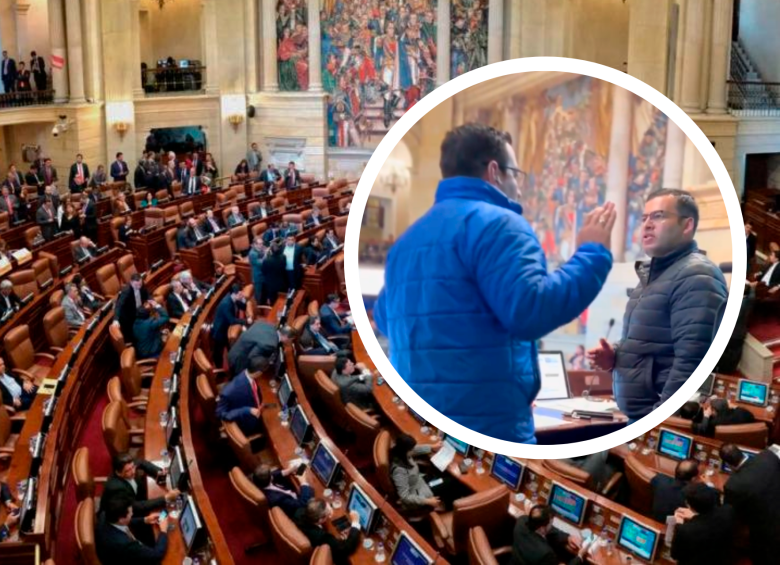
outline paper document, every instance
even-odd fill
[[[443,442],[441,449],[431,457],[431,461],[436,468],[441,472],[445,471],[454,459],[456,452],[454,447],[449,442]]]
[[[534,413],[534,423],[535,429],[539,430],[540,429],[557,427],[563,424],[564,422],[562,419],[554,417],[542,415]]]
[[[611,413],[618,411],[617,403],[611,400],[599,401],[588,400],[582,397],[544,401],[537,401],[536,405],[547,409],[558,410],[565,413],[570,413],[576,410],[581,411],[585,411]]]

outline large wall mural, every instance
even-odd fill
[[[277,41],[277,62],[279,89],[283,91],[304,91],[308,89],[309,77],[308,48],[308,10],[305,0],[280,0],[277,5],[276,25]]]
[[[393,124],[420,99],[436,87],[436,0],[379,0],[361,1],[325,0],[321,16],[322,43],[323,85],[329,95],[328,108],[328,140],[331,147],[351,147],[374,148]]]
[[[465,73],[483,66],[487,64],[488,40],[488,0],[452,0],[450,11],[451,26],[450,31],[451,44],[450,49],[450,77],[454,78]]]

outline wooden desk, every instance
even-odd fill
[[[167,261],[171,258],[165,238],[165,232],[173,226],[169,225],[149,230],[143,234],[137,233],[130,236],[129,243],[129,248],[133,254],[136,267],[139,271],[147,271],[150,265],[160,260]]]
[[[69,266],[74,263],[71,244],[74,240],[72,236],[63,235],[45,243],[38,247],[34,248],[33,251],[37,259],[40,256],[40,252],[44,251],[53,254],[58,258],[59,270]]]
[[[209,280],[213,277],[214,269],[210,240],[207,239],[193,248],[179,250],[179,255],[189,270],[191,271],[194,278],[203,281]]]
[[[325,304],[327,295],[331,292],[334,292],[339,286],[335,265],[337,260],[343,260],[343,252],[340,252],[327,260],[323,265],[318,267],[314,266],[309,266],[305,268],[303,280],[303,288],[308,292],[310,297],[315,300],[320,304]]]

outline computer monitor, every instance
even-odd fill
[[[769,393],[769,383],[753,381],[745,379],[740,379],[738,385],[737,401],[759,406],[766,406],[768,401]]]
[[[178,489],[182,491],[186,490],[186,485],[188,478],[188,473],[180,446],[175,446],[174,451],[169,470],[171,487],[173,489]]]
[[[715,373],[711,373],[698,389],[698,394],[702,396],[707,397],[711,396],[714,387],[715,377]]]
[[[617,537],[617,545],[621,548],[633,554],[642,559],[652,563],[654,559],[660,537],[660,532],[649,527],[633,519],[628,516],[624,515],[621,521]]]
[[[179,61],[179,67],[182,68],[188,68],[190,65],[190,61],[186,59],[183,59]]]
[[[456,451],[467,458],[470,450],[470,445],[449,435],[445,435],[444,440],[454,447]]]
[[[560,351],[540,351],[537,356],[540,375],[541,375],[541,387],[536,399],[539,400],[556,400],[570,398],[570,392],[567,373],[563,353]]]
[[[19,527],[20,531],[25,532],[32,531],[35,519],[37,496],[37,478],[30,477],[26,480],[25,495],[20,508]]]
[[[308,441],[311,433],[311,426],[301,406],[297,406],[293,411],[291,420],[290,429],[299,445]]]
[[[179,523],[181,532],[185,545],[187,553],[190,553],[196,544],[196,540],[199,536],[203,529],[201,520],[193,498],[189,495],[186,495],[185,504],[180,516]]]
[[[571,490],[564,487],[557,482],[553,482],[550,493],[548,502],[550,507],[556,514],[578,526],[582,524],[584,520],[587,501],[585,497]]]
[[[336,458],[324,444],[320,442],[315,449],[311,461],[311,468],[320,480],[327,488],[335,476],[338,465]]]
[[[432,565],[434,560],[424,552],[417,543],[412,540],[407,533],[402,531],[400,535],[397,543],[393,551],[390,561],[390,565]]]
[[[175,406],[170,408],[169,415],[166,427],[166,439],[169,449],[179,443],[180,431],[178,419],[178,411]]]
[[[756,456],[759,452],[759,450],[752,449],[741,447],[739,448],[747,460],[751,459]],[[721,465],[721,470],[725,473],[729,474],[733,472],[732,468],[724,462],[722,460]]]
[[[174,373],[171,379],[169,393],[169,404],[168,402],[169,409],[178,405],[179,395],[179,387],[180,381],[178,373]]]
[[[669,429],[661,428],[656,448],[658,453],[672,458],[678,460],[683,460],[691,457],[693,445],[693,437],[685,435]]]
[[[490,474],[492,476],[505,484],[515,491],[519,490],[524,472],[525,466],[519,462],[505,455],[496,454],[492,462]]]
[[[288,375],[284,375],[281,380],[281,383],[278,390],[278,396],[281,407],[290,407],[294,402],[295,396],[294,391],[290,382]]]
[[[351,486],[348,498],[347,507],[348,512],[356,511],[358,515],[361,529],[365,534],[370,534],[374,521],[375,516],[377,509],[377,505],[370,499],[362,488],[354,483]]]

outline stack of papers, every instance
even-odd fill
[[[543,408],[560,411],[564,413],[569,414],[575,411],[585,411],[594,412],[613,413],[619,411],[616,402],[611,400],[599,401],[595,401],[580,397],[574,398],[553,400],[541,401],[537,401],[536,406]]]
[[[449,442],[444,442],[440,450],[435,454],[431,456],[431,461],[433,464],[439,471],[444,472],[454,459],[456,452],[454,447]]]

